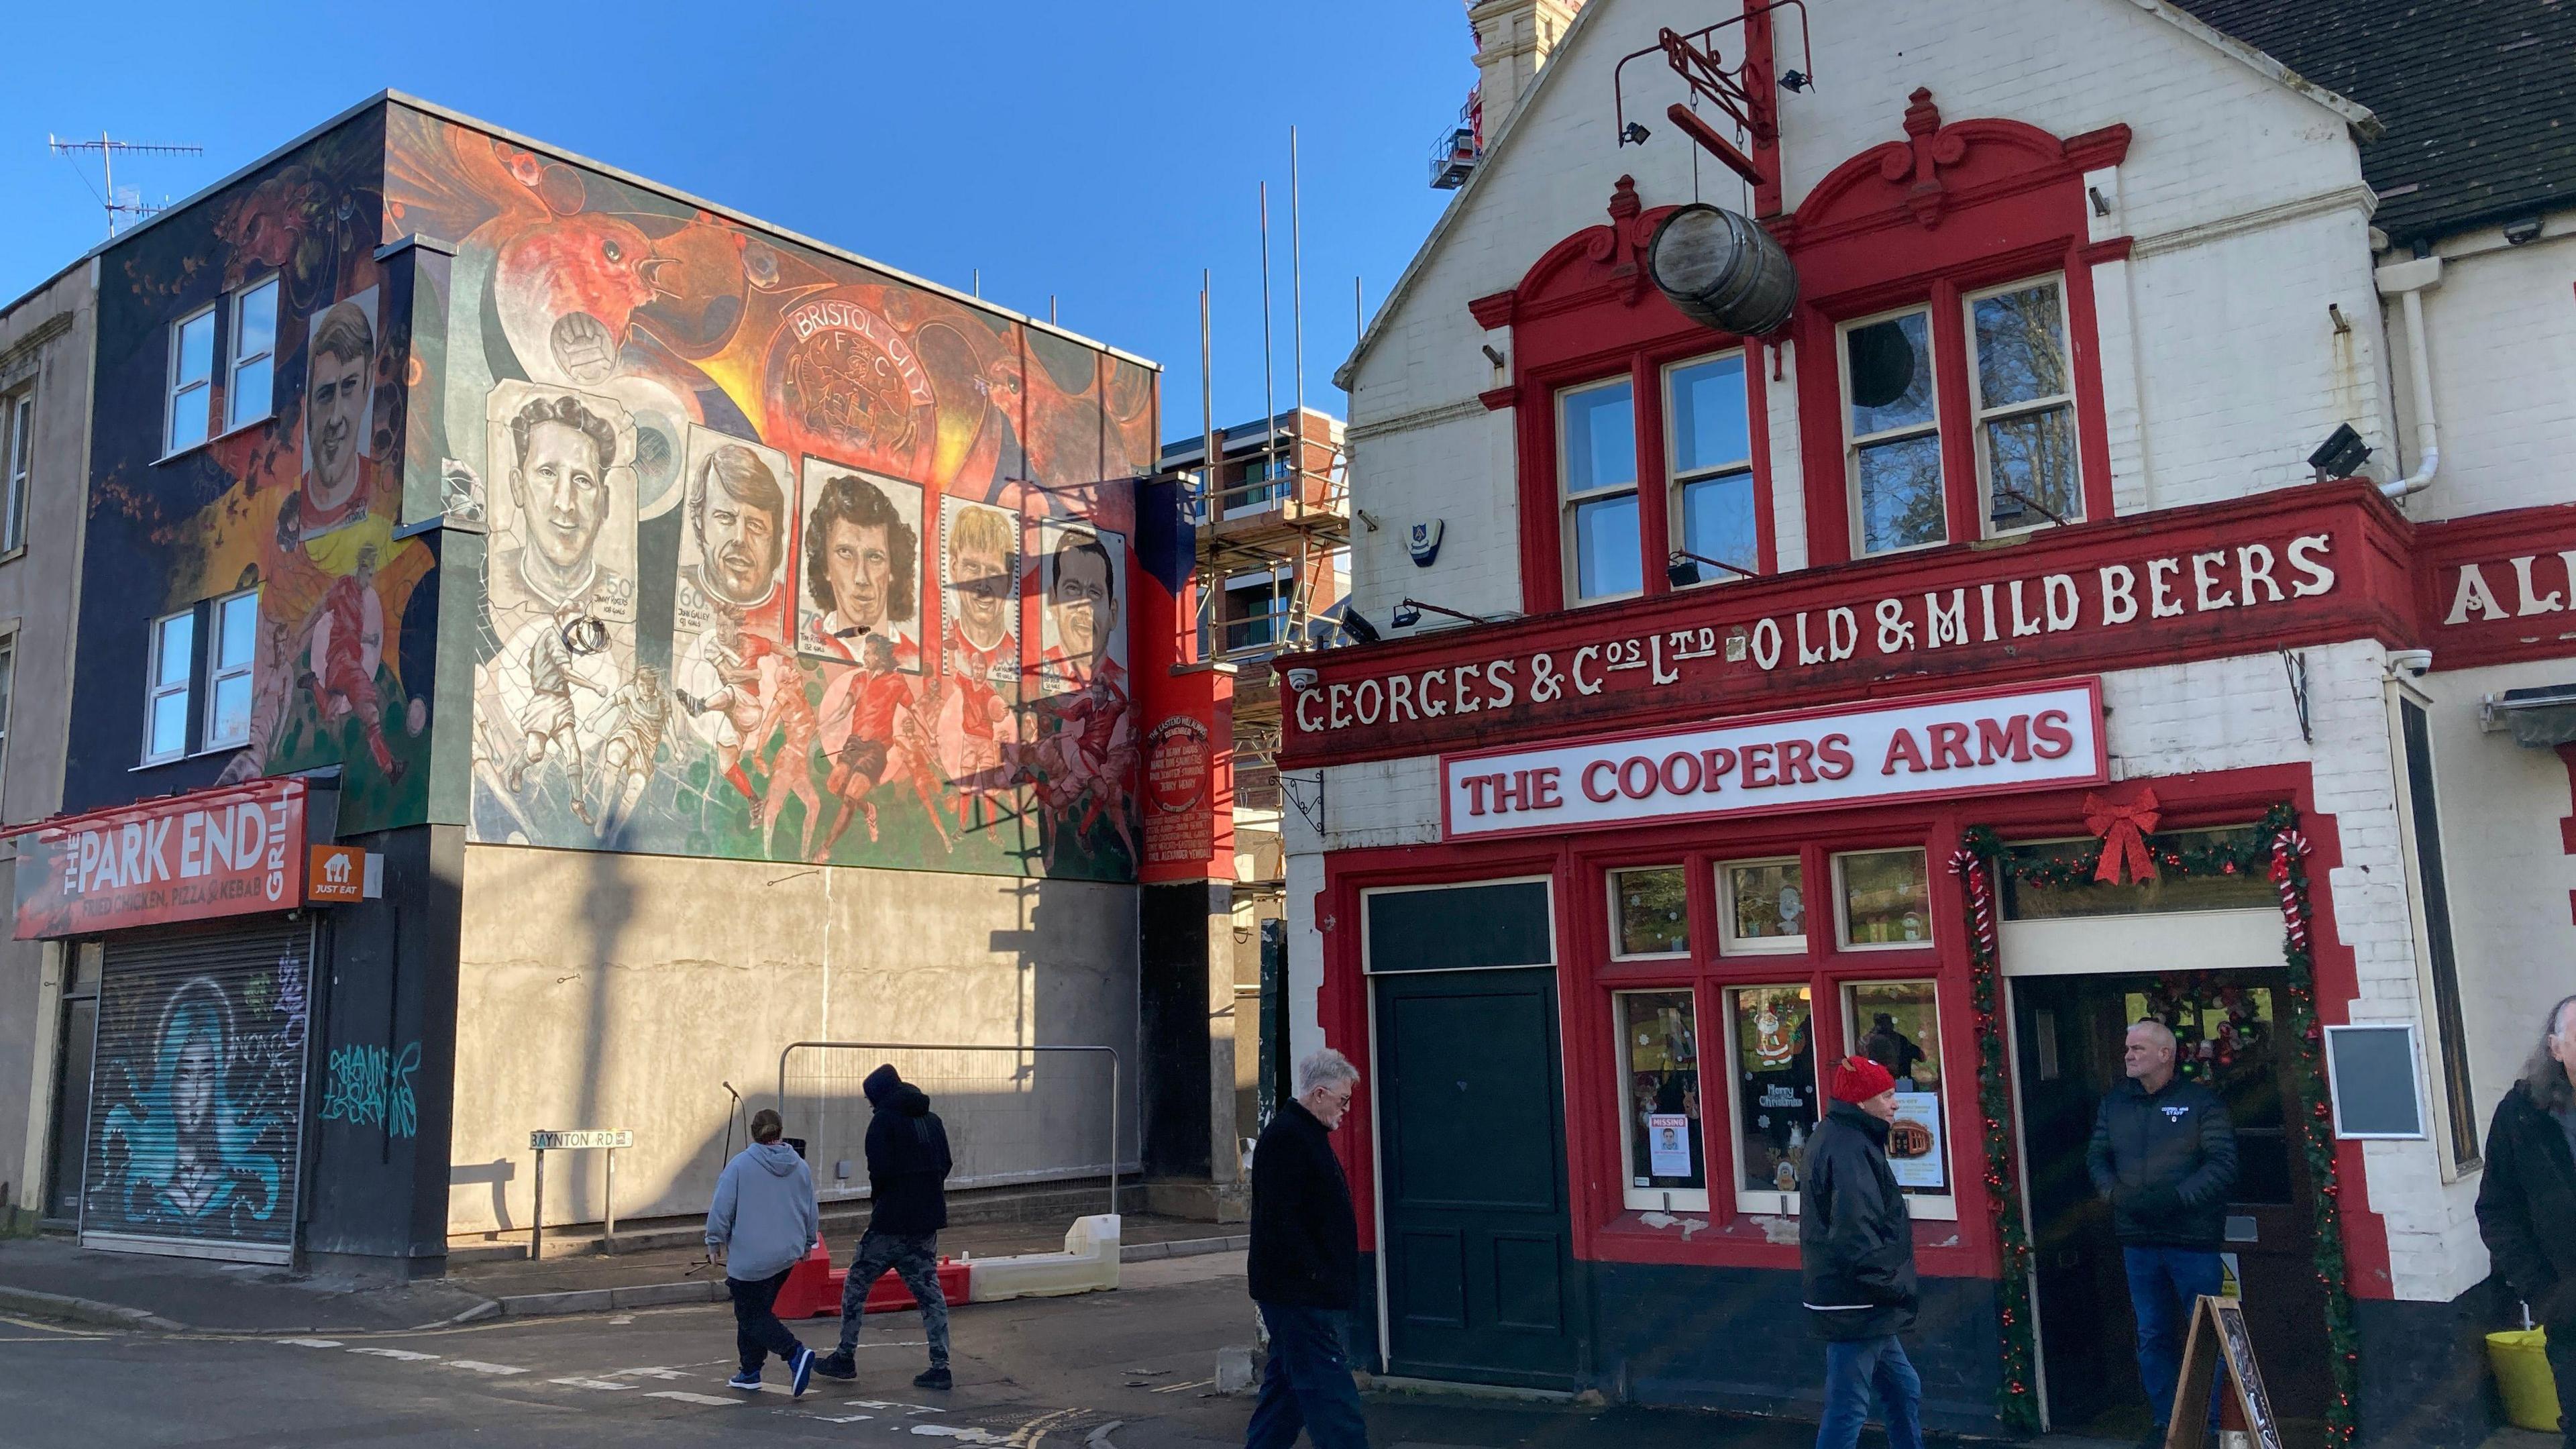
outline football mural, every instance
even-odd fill
[[[1127,881],[1138,871],[1137,734],[1127,638],[1137,484],[1154,457],[1156,374],[1143,365],[512,141],[395,102],[343,125],[233,188],[217,237],[226,289],[278,273],[277,420],[176,460],[192,491],[174,506],[166,460],[150,475],[103,477],[98,509],[123,510],[173,563],[169,608],[256,584],[260,591],[248,743],[224,760],[227,778],[342,765],[342,831],[460,817],[475,842]],[[201,284],[202,252],[142,237],[120,251],[142,305]],[[432,668],[439,649],[470,656],[463,668]]]

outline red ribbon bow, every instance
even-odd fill
[[[2153,858],[2143,838],[2155,830],[2160,820],[2159,801],[2151,788],[2141,788],[2128,803],[2116,803],[2090,793],[2084,802],[2086,827],[2104,842],[2095,880],[2116,885],[2126,880],[2143,882],[2158,878]]]

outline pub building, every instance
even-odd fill
[[[2226,1219],[2226,1272],[2288,1443],[2478,1444],[2489,1430],[2482,1333],[2514,1322],[2472,1220],[2484,1124],[2572,976],[2570,766],[2576,766],[2576,511],[2549,460],[2576,444],[2576,406],[2547,360],[2576,348],[2567,215],[2534,198],[2576,177],[2526,144],[2554,123],[2536,101],[2463,116],[2459,87],[2516,95],[2494,66],[2562,65],[2576,36],[2397,6],[2107,0],[1681,6],[1662,0],[1478,3],[1479,124],[1443,156],[1463,182],[1349,359],[1355,643],[1282,659],[1292,1047],[1338,1046],[1361,1067],[1360,1105],[1337,1136],[1362,1217],[1361,1362],[1382,1374],[1814,1417],[1824,1358],[1801,1309],[1796,1189],[1826,1065],[1863,1053],[1898,1080],[1892,1164],[1912,1210],[1923,1314],[1908,1342],[1934,1426],[2135,1436],[2148,1425],[2119,1250],[2082,1158],[2130,1022],[2161,1018],[2233,1117],[2243,1164]],[[2402,37],[2405,67],[2364,64]]]

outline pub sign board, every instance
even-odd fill
[[[15,938],[50,938],[297,908],[304,900],[306,853],[306,782],[297,778],[270,778],[48,821],[17,836]]]
[[[1569,736],[1586,727],[1637,728],[1948,686],[2006,684],[2354,639],[2411,643],[2416,613],[2408,553],[2412,529],[2368,483],[2333,483],[2047,531],[2011,546],[1968,546],[1707,587],[1279,660],[1312,682],[1283,689],[1282,766],[1296,768]]]
[[[1610,735],[1534,747],[1443,756],[1443,838],[1454,840],[1754,814],[1770,815],[1901,799],[1918,800],[2097,785],[2109,777],[2098,679],[1911,699],[1900,704],[1778,714],[1668,730]]]

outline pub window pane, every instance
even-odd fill
[[[232,359],[226,405],[228,429],[268,416],[271,408],[278,285],[273,278],[241,294],[236,307],[231,347]]]
[[[162,618],[157,626],[156,655],[154,682],[156,686],[184,686],[188,683],[192,661],[194,614],[189,611]]]
[[[148,746],[150,757],[157,759],[173,757],[184,751],[187,708],[187,696],[182,692],[155,696],[152,702]]]
[[[1631,1189],[1705,1191],[1706,1171],[1694,997],[1686,990],[1616,993],[1614,997],[1627,1093],[1626,1166]]]
[[[1946,534],[1938,435],[1925,434],[1860,447],[1857,454],[1861,549],[1866,554],[1942,542]]]
[[[173,337],[165,452],[176,452],[207,440],[211,423],[212,376],[215,311],[211,308],[179,323]]]
[[[1754,476],[1750,471],[1734,471],[1682,484],[1682,547],[1692,553],[1750,570],[1759,568],[1759,554]]]
[[[2069,523],[2082,520],[2082,502],[2078,486],[2073,408],[2069,404],[1987,421],[1983,426],[1984,454],[1992,497],[1990,515],[1998,530],[2048,523],[2050,514]]]
[[[2051,281],[1975,299],[1972,310],[1981,403],[1987,407],[2041,400],[2068,392],[2068,379],[2058,285]]]
[[[1931,944],[1933,937],[1929,904],[1927,856],[1920,848],[1843,854],[1835,859],[1841,902],[1842,945],[1861,948]]]
[[[1721,951],[1728,954],[1804,951],[1807,931],[1801,863],[1795,858],[1725,863],[1718,868]]]
[[[1928,313],[1920,310],[1849,329],[1844,337],[1851,392],[1851,433],[1855,438],[1933,424],[1935,413]]]
[[[1941,1103],[1941,1045],[1935,984],[1929,981],[1854,984],[1846,988],[1846,1016],[1858,1053],[1886,1067],[1895,1079],[1898,1111],[1889,1142],[1890,1163],[1900,1185],[1912,1193],[1943,1194],[1951,1190],[1946,1167],[1948,1148]]]
[[[1639,524],[1636,494],[1631,492],[1575,505],[1575,544],[1578,597],[1587,599],[1639,592],[1642,586]]]
[[[1675,367],[1668,376],[1674,452],[1672,466],[1677,474],[1694,473],[1747,463],[1750,456],[1748,401],[1741,353]]]
[[[1635,437],[1631,383],[1623,379],[1611,384],[1566,393],[1562,397],[1562,422],[1564,442],[1564,490],[1571,496],[1606,488],[1632,485],[1636,482]]]
[[[1798,1190],[1800,1157],[1817,1117],[1817,1094],[1809,988],[1804,986],[1736,987],[1727,993],[1736,1090],[1738,1185],[1743,1190],[1792,1194]]]
[[[1687,954],[1689,947],[1686,876],[1682,867],[1612,871],[1609,880],[1617,941],[1615,955],[1624,957]]]

